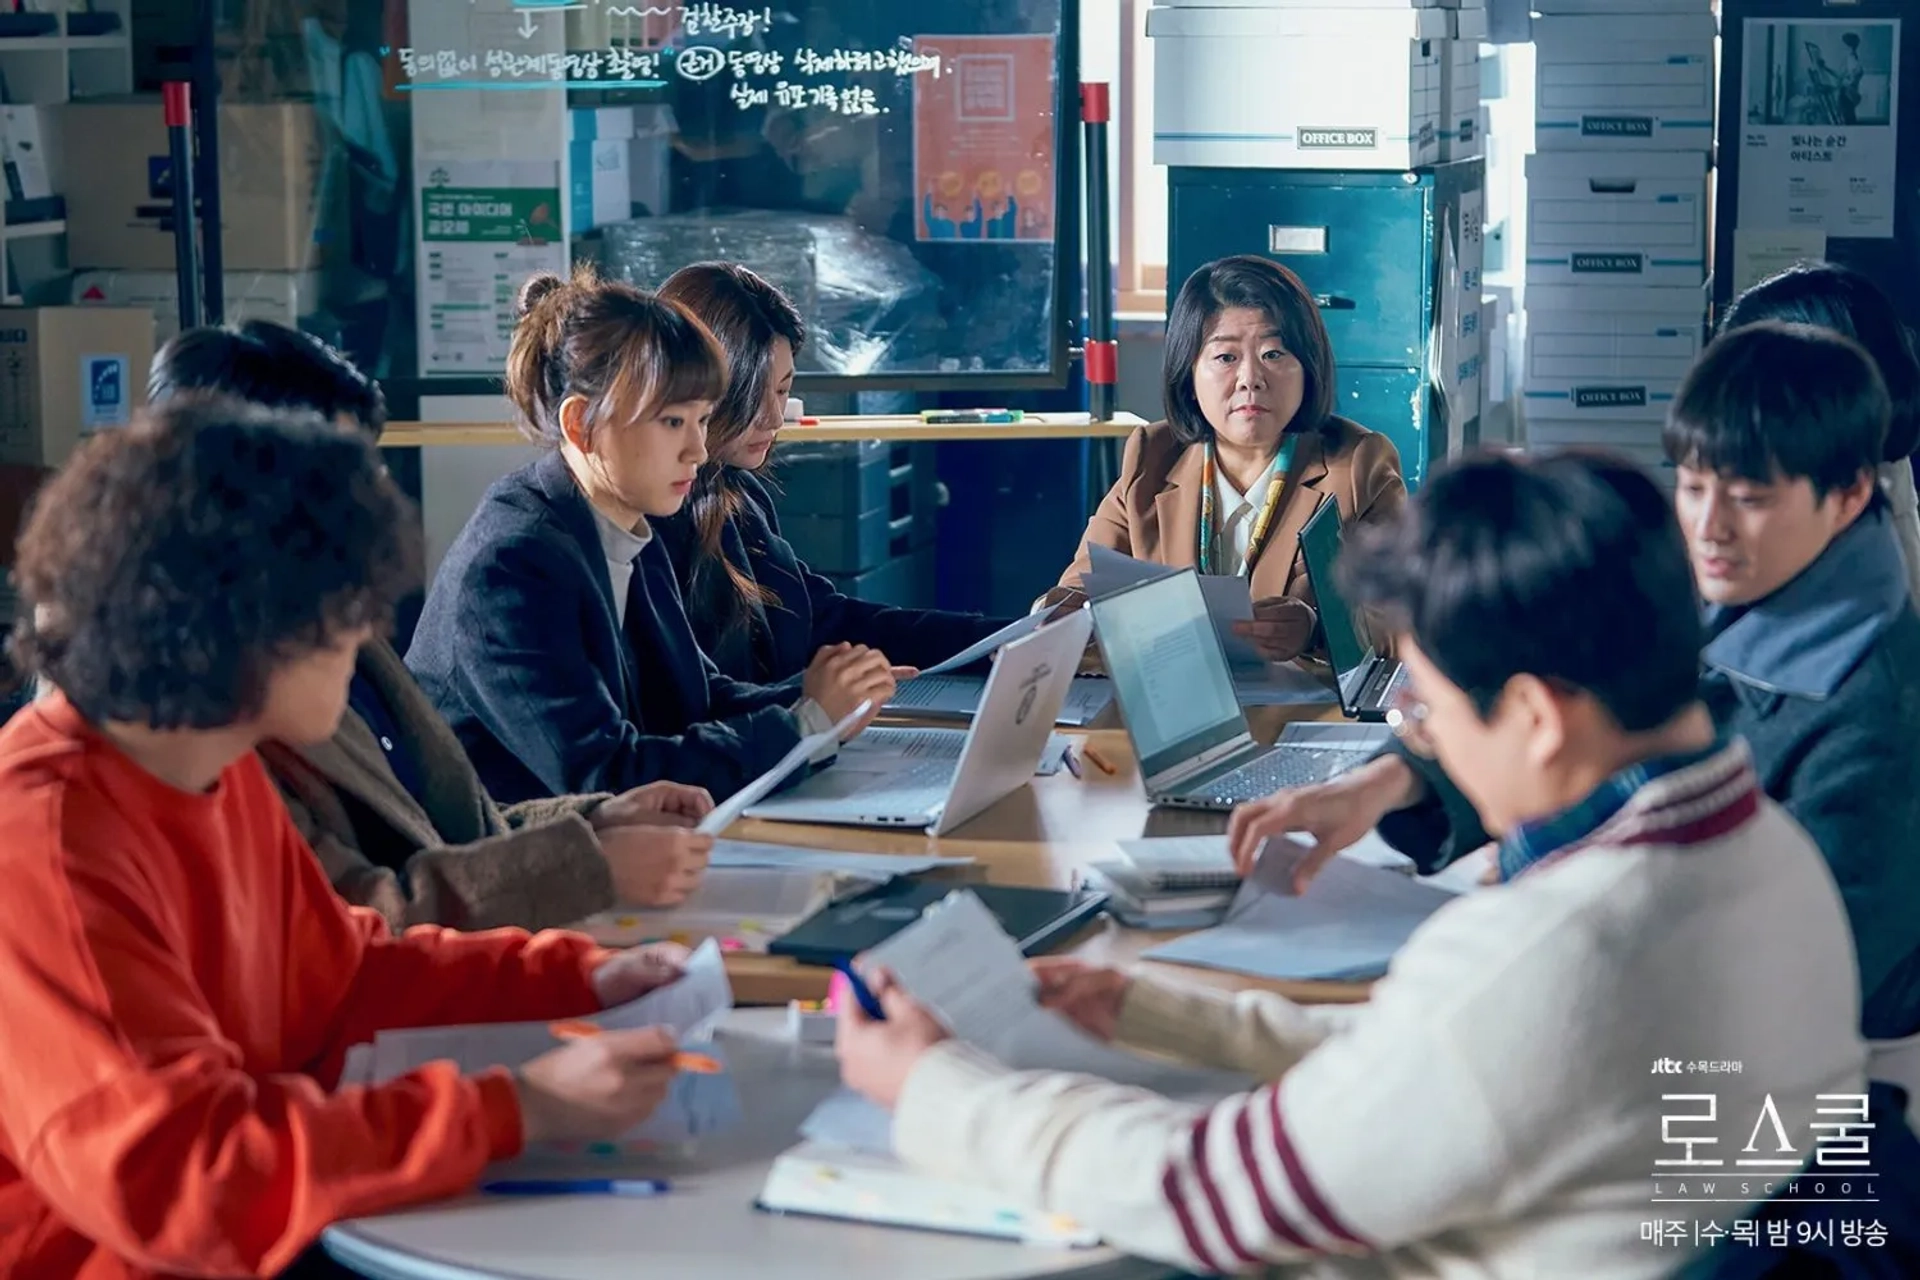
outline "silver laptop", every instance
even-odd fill
[[[954,730],[870,730],[843,749],[835,764],[788,791],[749,808],[746,816],[767,820],[845,825],[923,828],[936,836],[949,832],[1017,789],[1034,775],[1092,628],[1092,615],[1082,609],[1003,648],[993,663],[978,709],[964,735]],[[957,756],[941,744],[960,738]]]
[[[1326,500],[1302,529],[1300,540],[1304,563],[1316,600],[1338,686],[1342,708],[1350,718],[1381,723],[1408,677],[1401,662],[1381,654],[1363,638],[1362,629],[1338,587],[1336,568],[1341,541],[1341,526],[1336,502]]]
[[[1325,781],[1366,760],[1388,737],[1383,728],[1328,725],[1345,731],[1267,747],[1255,743],[1235,693],[1231,673],[1194,572],[1188,570],[1131,586],[1093,602],[1091,610],[1108,671],[1150,800],[1155,804],[1222,811],[1285,788]]]

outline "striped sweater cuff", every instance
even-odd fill
[[[927,1050],[909,1073],[895,1106],[892,1131],[895,1154],[916,1168],[949,1175],[959,1173],[968,1143],[967,1124],[974,1111],[964,1103],[970,1090],[989,1085],[1012,1071],[984,1050],[949,1039]]]

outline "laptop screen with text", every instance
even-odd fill
[[[1097,634],[1144,779],[1248,732],[1229,669],[1196,576],[1190,570],[1152,580],[1097,600],[1092,605]]]

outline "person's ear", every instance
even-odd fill
[[[578,395],[569,395],[563,399],[559,411],[559,419],[563,439],[583,454],[590,454],[589,405],[585,397]]]
[[[1844,488],[1831,491],[1827,496],[1828,501],[1836,504],[1836,516],[1841,527],[1849,526],[1862,514],[1871,501],[1878,483],[1877,473],[1873,470],[1862,471],[1853,483]]]
[[[1528,761],[1536,767],[1545,767],[1562,752],[1569,737],[1568,707],[1562,695],[1549,684],[1537,676],[1522,673],[1510,679],[1495,710],[1496,718],[1513,718],[1511,728],[1524,735]]]

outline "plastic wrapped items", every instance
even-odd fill
[[[653,289],[682,266],[701,261],[731,261],[750,267],[786,292],[809,324],[809,337],[798,366],[808,372],[853,376],[932,366],[939,358],[941,280],[917,261],[905,245],[861,231],[850,219],[802,214],[742,211],[707,215],[680,214],[615,223],[601,229],[601,267],[608,276]]]

